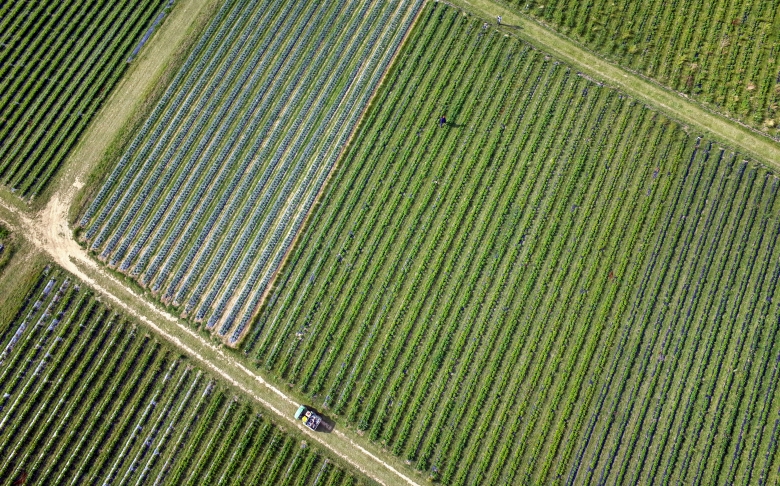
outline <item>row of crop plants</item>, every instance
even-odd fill
[[[13,241],[13,236],[8,228],[1,224],[0,225],[0,272],[10,260],[15,248]]]
[[[0,143],[0,181],[24,197],[33,197],[41,191],[64,160],[125,70],[127,58],[142,34],[164,6],[164,0],[127,1],[118,3],[65,1],[54,4],[16,0],[4,3],[0,16]]]
[[[589,47],[630,68],[655,79],[677,91],[684,92],[720,112],[767,131],[777,139],[780,125],[780,28],[780,14],[775,3],[770,0],[747,2],[740,0],[720,0],[712,2],[663,2],[658,0],[573,2],[568,0],[534,0],[513,3],[517,11],[528,14],[579,40]]]
[[[769,482],[776,472],[776,395],[778,339],[771,325],[779,316],[772,300],[777,289],[776,254],[776,176],[618,93],[589,81],[532,47],[506,38],[443,4],[429,4],[322,200],[243,348],[256,364],[299,390],[432,478],[447,484],[582,482]],[[440,129],[435,121],[445,114],[449,123]]]
[[[2,349],[0,356],[0,457],[0,478],[26,478],[27,483],[46,484],[354,484],[362,481],[295,436],[276,427],[242,398],[230,395],[224,387],[100,301],[89,291],[57,268],[45,269],[13,321],[0,326]]]
[[[338,1],[318,4],[300,1],[286,3],[259,1],[225,3],[152,113],[82,217],[83,236],[90,248],[111,266],[134,277],[159,298],[236,345],[248,329],[275,276],[358,121],[422,4],[420,0],[397,2]]]

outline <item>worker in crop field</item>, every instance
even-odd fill
[[[500,27],[502,19],[502,16],[499,15],[498,17],[497,15],[497,23]]]
[[[447,122],[447,121],[445,116],[441,116],[439,119],[439,126],[440,128],[444,126]]]

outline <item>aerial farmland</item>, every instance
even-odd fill
[[[114,86],[118,83],[126,69],[127,62],[145,31],[151,27],[155,16],[162,14],[165,6],[164,0],[146,0],[141,2],[97,3],[94,8],[80,1],[46,2],[10,1],[2,6],[0,57],[2,64],[0,68],[0,181],[22,197],[34,197],[46,186]]]
[[[774,1],[747,2],[739,0],[676,3],[672,9],[664,1],[616,2],[609,1],[575,2],[564,0],[512,1],[521,11],[555,26],[557,30],[639,74],[652,78],[674,90],[682,92],[718,112],[764,131],[776,139],[780,138],[780,11]]]
[[[26,477],[31,484],[97,484],[101,482],[168,484],[201,481],[212,484],[265,480],[267,484],[315,484],[321,480],[333,484],[353,484],[354,478],[321,456],[319,451],[271,424],[260,412],[170,348],[111,308],[65,272],[45,267],[11,326],[4,329],[0,359],[4,392],[0,406],[3,413],[0,428],[4,452],[0,476],[7,478]]]
[[[290,247],[422,2],[405,4],[343,1],[324,4],[297,2],[289,9],[285,4],[226,2],[79,222],[91,249],[120,271],[136,276],[141,284],[234,344],[239,340]]]
[[[659,2],[366,1],[210,0],[147,1],[120,7],[18,0],[0,7],[1,69],[0,196],[0,476],[16,484],[667,484],[773,484],[780,480],[777,444],[780,431],[780,286],[780,184],[778,15],[769,2],[727,0],[697,7]]]

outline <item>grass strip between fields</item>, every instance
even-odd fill
[[[780,171],[780,145],[767,138],[707,110],[696,103],[639,77],[597,56],[529,18],[520,15],[492,0],[447,0],[452,4],[470,13],[489,20],[495,26],[497,16],[502,16],[501,30],[531,43],[585,74],[592,76],[659,110],[682,124],[691,126],[738,150],[775,170]]]
[[[47,261],[45,253],[55,262],[126,313],[185,354],[201,364],[203,368],[243,395],[249,397],[269,411],[273,421],[297,428],[300,432],[327,449],[337,458],[380,484],[418,484],[413,477],[407,476],[408,472],[399,459],[384,452],[381,448],[365,439],[358,438],[355,433],[338,424],[332,433],[313,432],[292,417],[298,402],[289,395],[289,391],[279,389],[242,363],[224,347],[209,340],[205,332],[198,332],[183,321],[167,313],[156,304],[135,293],[91,259],[66,229],[65,208],[55,195],[49,206],[42,214],[43,219],[32,219],[0,199],[0,219],[12,230],[28,238],[24,246],[35,260],[37,267],[24,269],[24,275],[38,275],[43,262]],[[19,288],[25,292],[30,290],[26,283]],[[57,214],[57,223],[53,224],[52,214]],[[5,278],[0,283],[8,283],[11,279]]]

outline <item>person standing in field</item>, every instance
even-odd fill
[[[445,116],[441,116],[439,119],[439,126],[440,128],[444,126],[447,122],[447,121]]]
[[[502,19],[502,16],[499,15],[498,17],[497,15],[497,23],[500,27]]]

